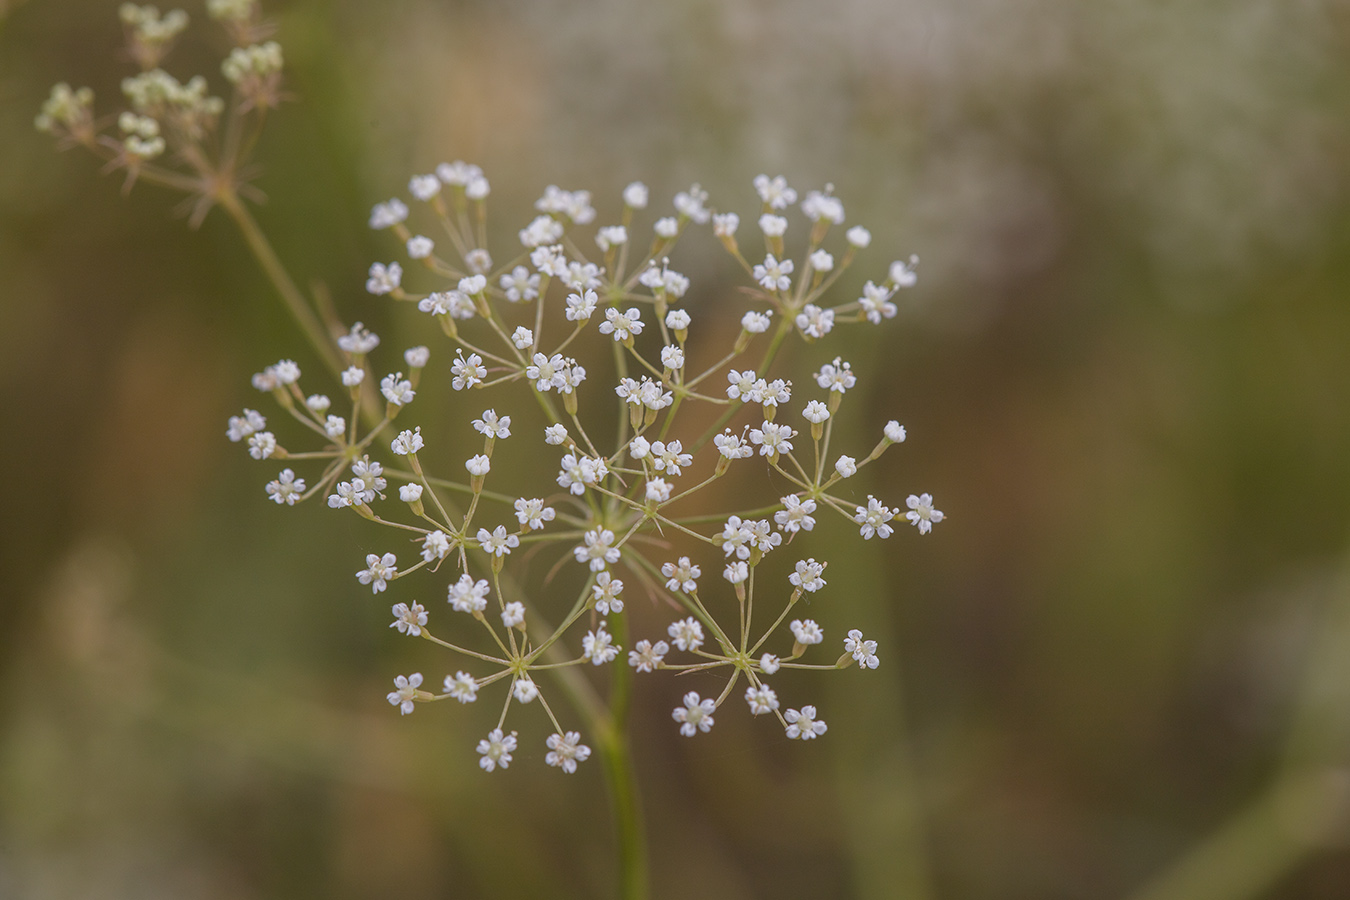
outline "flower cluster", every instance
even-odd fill
[[[192,222],[195,227],[216,203],[231,207],[240,195],[260,200],[261,194],[247,182],[249,157],[262,129],[265,112],[281,103],[282,47],[266,39],[272,27],[262,20],[258,0],[208,0],[208,15],[224,29],[233,46],[221,65],[221,74],[234,90],[231,102],[212,94],[206,78],[197,74],[182,82],[160,66],[190,22],[186,11],[174,10],[161,14],[155,6],[124,3],[119,11],[126,43],[126,54],[140,70],[120,83],[127,107],[114,118],[116,129],[109,129],[93,114],[94,94],[88,87],[73,89],[65,82],[55,86],[35,121],[36,128],[54,135],[61,146],[81,145],[107,161],[107,170],[125,170],[127,190],[139,179],[191,195]]]
[[[407,257],[371,265],[366,288],[425,314],[449,342],[444,373],[483,442],[456,477],[429,474],[423,465],[432,430],[393,423],[414,407],[432,353],[414,346],[392,364],[379,355],[380,338],[357,322],[338,342],[345,366],[335,395],[305,392],[297,364],[283,359],[252,379],[309,438],[303,449],[284,447],[262,414],[249,408],[230,420],[226,435],[258,459],[317,462],[322,468],[305,479],[286,467],[265,489],[280,506],[314,497],[413,539],[412,564],[401,562],[398,548],[367,555],[355,578],[378,594],[419,570],[450,569],[443,616],[409,600],[393,605],[391,628],[458,653],[466,666],[445,677],[440,692],[425,689],[422,674],[400,675],[387,699],[405,715],[428,701],[472,702],[497,681],[504,687],[500,719],[477,748],[484,771],[509,767],[519,732],[505,730],[510,709],[538,702],[550,724],[545,761],[569,773],[591,753],[578,731],[568,727],[535,676],[540,670],[625,664],[640,673],[721,670],[728,677],[715,698],[688,691],[671,715],[684,736],[706,733],[738,686],[751,715],[775,717],[788,737],[807,741],[827,732],[815,706],[785,707],[768,680],[782,668],[876,668],[878,644],[852,629],[836,661],[810,664],[802,658],[826,638],[815,620],[792,617],[803,597],[827,589],[827,562],[798,558],[781,586],[758,575],[762,561],[818,527],[821,516],[836,516],[866,539],[891,537],[897,517],[927,534],[943,517],[928,493],[908,496],[905,517],[876,497],[849,499],[845,482],[907,435],[897,422],[886,423],[874,447],[833,455],[834,418],[859,377],[847,362],[831,353],[814,374],[807,398],[771,369],[782,342],[794,332],[811,345],[844,323],[877,323],[894,315],[893,293],[914,283],[913,260],[892,263],[886,277],[865,283],[860,298],[831,305],[828,291],[872,239],[862,226],[846,230],[842,249],[826,247],[845,210],[828,186],[804,197],[805,253],[791,259],[784,244],[797,194],[782,178],[756,178],[764,256],[742,249],[738,214],[715,211],[698,185],[675,196],[672,214],[656,217],[644,239],[635,221],[649,205],[649,190],[638,182],[625,187],[615,224],[600,225],[590,192],[547,187],[502,263],[485,246],[488,180],[479,167],[456,161],[410,179],[408,192],[435,231],[417,225],[409,202],[396,197],[373,208],[369,225],[395,235]],[[750,306],[724,355],[699,372],[689,368],[694,317],[681,304],[691,280],[671,267],[668,254],[688,230],[706,224],[748,275]],[[692,516],[689,500],[753,457],[781,480],[772,502],[756,511]],[[507,563],[527,548],[558,547],[556,568],[575,564],[581,586],[568,607],[526,593]],[[528,494],[495,489],[494,449],[507,440],[531,442],[548,475]],[[665,632],[622,646],[627,582],[681,610]],[[548,420],[541,434],[518,434],[516,405],[537,405]],[[693,549],[672,559],[661,554],[677,538]],[[571,354],[601,350],[585,367]]]

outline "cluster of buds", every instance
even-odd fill
[[[232,201],[237,194],[259,196],[242,174],[262,126],[262,112],[279,104],[283,52],[276,42],[259,43],[271,28],[261,20],[257,0],[213,0],[208,5],[209,15],[223,26],[233,45],[220,69],[234,90],[230,102],[212,94],[207,78],[198,74],[183,81],[159,67],[190,20],[182,9],[161,14],[156,7],[125,3],[120,10],[128,54],[140,71],[122,80],[121,87],[128,109],[116,116],[117,130],[109,132],[93,112],[94,94],[87,86],[75,90],[63,83],[55,86],[35,122],[37,128],[56,137],[61,146],[81,145],[108,161],[108,168],[126,170],[128,190],[138,178],[195,196],[192,219],[195,227],[215,203]]]
[[[450,344],[443,373],[483,441],[458,476],[430,473],[423,463],[432,424],[453,421],[445,412],[404,427],[432,354],[425,346],[407,349],[398,364],[373,367],[381,340],[358,322],[338,341],[346,365],[334,395],[303,391],[297,364],[285,359],[254,376],[254,386],[274,399],[306,443],[284,447],[261,413],[248,409],[229,421],[228,435],[255,458],[316,466],[305,478],[288,466],[266,485],[267,496],[284,507],[315,496],[412,541],[412,565],[403,564],[399,548],[367,555],[355,579],[378,595],[438,572],[449,610],[432,631],[430,609],[409,596],[392,606],[392,629],[450,650],[461,659],[435,692],[418,673],[397,677],[388,701],[406,714],[429,702],[468,703],[501,682],[501,718],[477,747],[483,770],[509,766],[519,733],[507,727],[512,707],[538,704],[550,724],[545,762],[571,773],[591,752],[535,677],[542,670],[626,664],[637,672],[716,672],[726,677],[715,697],[688,690],[671,714],[683,736],[707,733],[724,703],[738,692],[752,715],[776,719],[790,739],[811,740],[827,730],[815,706],[783,704],[769,681],[780,669],[876,668],[877,644],[851,629],[837,658],[804,662],[826,638],[798,604],[827,587],[827,563],[809,555],[795,560],[782,584],[761,573],[761,564],[816,530],[818,516],[837,516],[864,539],[888,538],[899,520],[925,534],[944,517],[928,493],[909,495],[903,513],[874,496],[850,497],[849,480],[907,435],[897,421],[886,424],[874,446],[837,454],[833,429],[841,403],[859,378],[848,362],[828,352],[811,379],[818,394],[801,403],[791,382],[771,372],[779,347],[794,333],[812,346],[845,323],[879,323],[895,315],[894,292],[914,284],[915,258],[894,262],[856,298],[831,304],[828,292],[872,238],[862,226],[847,229],[841,249],[826,246],[845,209],[830,189],[809,192],[799,207],[807,222],[804,252],[792,259],[785,239],[797,194],[782,178],[755,178],[764,256],[743,249],[738,215],[714,211],[698,185],[676,195],[672,214],[655,218],[649,240],[640,240],[634,220],[649,206],[649,190],[639,182],[624,188],[617,223],[597,227],[591,193],[548,187],[504,263],[496,262],[485,241],[489,183],[480,168],[457,161],[411,179],[408,192],[436,227],[436,240],[413,226],[408,202],[395,198],[373,208],[370,226],[396,234],[408,259],[371,265],[366,289],[426,314]],[[749,308],[723,351],[690,353],[699,327],[683,303],[691,281],[670,266],[669,253],[686,232],[707,225],[748,276]],[[716,503],[718,481],[757,458],[775,489],[756,509],[695,514],[692,497]],[[679,611],[664,633],[625,642],[633,587]],[[576,567],[576,593],[523,590],[526,566]],[[493,452],[505,441],[535,441],[542,465],[498,473]],[[513,421],[511,397],[544,410],[542,434],[522,435]],[[522,490],[516,481],[542,470],[554,473]],[[583,366],[575,356],[598,347],[603,352]],[[695,372],[691,361],[716,359]]]

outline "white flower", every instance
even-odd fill
[[[425,535],[421,555],[427,563],[446,558],[450,552],[451,546],[448,535],[438,530]],[[420,488],[416,484],[411,486]]]
[[[832,196],[833,185],[826,185],[825,192],[810,191],[800,206],[804,214],[814,222],[823,219],[828,220],[835,224],[841,223],[845,218],[843,205],[838,199]]]
[[[498,416],[493,408],[485,411],[480,419],[473,420],[472,424],[474,429],[487,437],[504,439],[510,437],[510,429],[511,420],[510,416]]]
[[[477,746],[477,752],[481,755],[479,766],[487,772],[492,772],[498,765],[505,770],[513,759],[512,754],[518,747],[517,732],[514,731],[505,736],[499,727],[490,732],[487,738],[480,741]]]
[[[703,206],[708,198],[707,192],[701,189],[700,185],[695,183],[687,191],[676,194],[673,200],[673,204],[680,215],[690,219],[699,224],[705,224],[709,221],[711,213]]]
[[[566,310],[565,315],[567,320],[584,323],[592,316],[597,306],[598,298],[595,290],[586,290],[584,294],[572,293],[566,299]]]
[[[286,467],[279,475],[277,479],[268,483],[265,488],[267,495],[278,504],[293,505],[307,487],[303,478],[296,478],[292,469]]]
[[[402,222],[406,220],[409,211],[406,205],[400,200],[395,198],[386,202],[375,205],[372,210],[369,220],[369,227],[375,230],[381,230]]]
[[[714,231],[714,235],[720,238],[728,238],[734,236],[739,226],[739,216],[733,212],[714,215],[712,219]]]
[[[741,321],[742,328],[748,333],[757,334],[764,333],[770,327],[770,314],[752,310],[746,312]]]
[[[505,604],[501,612],[500,616],[504,626],[509,629],[518,627],[523,624],[525,617],[525,608],[522,602],[515,601]]]
[[[780,237],[785,233],[788,226],[788,220],[784,217],[768,213],[761,215],[758,221],[759,226],[764,235],[771,238]]]
[[[753,715],[759,715],[771,713],[779,708],[779,702],[775,692],[766,685],[757,686],[748,686],[744,696]]]
[[[583,655],[596,666],[612,662],[616,657],[621,648],[612,645],[612,636],[606,632],[603,624],[595,631],[589,631],[583,638]]]
[[[791,399],[791,383],[779,378],[764,384],[756,383],[756,391],[758,398],[758,402],[767,407],[786,404]]]
[[[568,731],[565,735],[558,733],[551,734],[545,743],[550,751],[546,756],[545,760],[548,765],[561,768],[566,773],[571,774],[575,772],[578,762],[586,760],[591,752],[589,747],[580,743],[580,733]]]
[[[678,440],[673,440],[667,443],[657,441],[651,445],[654,466],[659,471],[664,471],[675,478],[680,475],[683,468],[692,464],[692,454],[683,453],[682,443]]]
[[[669,650],[669,645],[664,641],[658,641],[654,646],[650,641],[642,640],[635,643],[635,649],[629,652],[628,665],[640,672],[650,672],[659,667]]]
[[[760,445],[759,453],[763,456],[769,456],[774,454],[791,452],[793,446],[790,439],[796,435],[795,431],[785,424],[777,424],[766,420],[760,429],[751,429],[750,434],[750,439],[752,443]]]
[[[622,313],[615,309],[611,308],[606,310],[606,321],[600,324],[599,331],[604,334],[612,333],[615,341],[626,341],[639,334],[643,329],[640,311],[636,308],[631,308]]]
[[[845,455],[841,455],[835,465],[836,472],[843,478],[849,478],[857,472],[857,467],[856,460],[852,457]]]
[[[781,544],[782,538],[780,534],[773,532],[768,519],[745,522],[745,527],[750,535],[750,545],[762,553],[768,553],[775,547]]]
[[[404,355],[405,361],[411,369],[415,370],[424,368],[429,360],[430,352],[428,348],[424,346],[417,346],[405,350]]]
[[[467,251],[464,256],[464,260],[469,271],[475,274],[484,275],[492,268],[492,259],[490,254],[485,248],[478,248]]]
[[[582,190],[574,191],[565,191],[554,185],[548,185],[544,194],[535,204],[536,209],[542,212],[564,215],[577,224],[587,224],[594,219],[595,211],[590,204],[590,192]]]
[[[353,481],[354,487],[358,480],[362,482],[363,500],[367,503],[372,502],[378,493],[383,497],[382,492],[388,483],[382,476],[383,469],[380,463],[370,461],[368,456],[364,456],[360,459],[352,462],[351,471],[356,477]]]
[[[784,209],[796,201],[798,193],[788,185],[784,177],[780,175],[770,179],[767,175],[761,174],[753,179],[753,184],[763,203],[774,209]]]
[[[612,247],[621,246],[627,242],[627,229],[623,226],[608,226],[600,228],[596,238],[596,243],[602,252],[606,252]]]
[[[817,384],[823,389],[838,392],[842,394],[856,385],[856,378],[852,372],[850,364],[836,357],[833,361],[822,366],[816,377]]]
[[[941,522],[944,518],[944,514],[933,507],[933,497],[929,494],[925,493],[917,496],[910,495],[906,502],[910,510],[906,515],[907,520],[918,528],[920,534],[926,534],[930,532],[934,523]]]
[[[554,508],[544,506],[542,499],[534,498],[530,499],[519,498],[513,502],[519,525],[530,530],[536,530],[542,528],[546,522],[552,521],[556,515]]]
[[[796,563],[795,572],[789,575],[789,582],[799,587],[808,592],[815,592],[828,583],[822,577],[825,565],[811,558],[806,560],[800,560]]]
[[[529,348],[533,345],[534,338],[533,331],[523,326],[518,326],[512,334],[512,342],[517,349],[521,350],[525,350]]]
[[[678,370],[683,368],[685,363],[685,359],[683,350],[677,346],[672,345],[668,345],[662,348],[660,356],[662,364],[666,369],[673,370]]]
[[[407,252],[410,258],[415,259],[424,259],[430,257],[434,249],[434,243],[431,239],[421,235],[416,235],[408,239],[406,246]]]
[[[678,234],[679,228],[677,220],[672,217],[664,217],[657,220],[654,224],[653,229],[657,236],[664,239],[669,239],[673,238]]]
[[[344,386],[351,388],[360,385],[364,380],[366,374],[363,368],[352,366],[341,372],[341,380]]]
[[[418,175],[411,178],[408,187],[410,193],[417,199],[421,201],[429,201],[440,192],[442,182],[434,175]]]
[[[301,375],[301,371],[298,365],[292,360],[281,360],[270,368],[277,383],[281,385],[289,385],[298,381]]]
[[[651,444],[643,437],[637,435],[629,444],[629,454],[632,459],[639,460],[647,457],[651,451]]]
[[[540,694],[536,684],[527,676],[520,676],[515,679],[512,688],[512,692],[515,699],[522,704],[527,704],[531,702]]]
[[[487,598],[490,593],[490,588],[486,579],[475,580],[467,573],[461,575],[458,581],[449,585],[447,599],[455,611],[467,613],[477,613],[486,608]]]
[[[611,611],[617,613],[624,609],[624,602],[617,597],[624,590],[624,583],[620,580],[612,578],[608,571],[601,571],[596,578],[596,583],[592,588],[595,609],[602,615],[606,615]]]
[[[313,394],[306,398],[305,404],[307,408],[316,413],[322,414],[331,407],[331,400],[328,396],[321,394]]]
[[[807,619],[805,620],[793,620],[790,624],[790,628],[796,642],[803,645],[812,645],[821,643],[823,639],[823,629],[813,620]]]
[[[779,659],[776,655],[766,652],[761,657],[759,661],[761,671],[769,675],[775,674],[779,669],[781,664]]]
[[[675,708],[672,713],[673,720],[682,723],[679,730],[682,735],[691,737],[700,731],[707,733],[714,723],[715,702],[711,699],[700,699],[698,692],[688,692],[683,699],[684,706]]]
[[[688,313],[683,310],[672,310],[666,316],[665,323],[668,328],[674,331],[684,331],[688,329],[691,319]]]
[[[379,337],[366,329],[362,322],[355,322],[348,334],[337,338],[338,347],[348,353],[356,355],[369,353],[379,345],[380,341]]]
[[[392,262],[386,265],[379,263],[374,263],[370,266],[366,288],[369,293],[376,295],[389,294],[400,287],[402,270],[398,262]]]
[[[562,245],[541,246],[533,250],[530,257],[532,265],[543,275],[554,277],[561,277],[567,274],[568,268],[567,260]]]
[[[391,444],[391,451],[397,455],[405,455],[414,454],[424,448],[424,442],[420,434],[420,425],[413,430],[401,431]]]
[[[596,484],[608,475],[608,469],[603,459],[579,458],[570,452],[561,459],[561,470],[555,481],[562,487],[566,488],[573,494],[579,496],[584,493],[586,485]]]
[[[763,263],[755,265],[753,269],[753,276],[758,283],[768,290],[786,291],[791,287],[791,281],[790,276],[794,269],[794,263],[790,260],[777,260],[773,254],[767,254]]]
[[[747,458],[754,455],[754,448],[744,437],[733,435],[728,428],[723,434],[714,437],[714,443],[723,457],[729,460]]]
[[[861,249],[868,247],[871,241],[871,234],[869,230],[862,226],[855,226],[846,231],[846,236],[848,243],[854,247]]]
[[[748,559],[750,552],[749,544],[753,539],[754,535],[745,525],[739,516],[731,515],[726,522],[721,536],[724,555],[729,556],[734,552],[739,559]]]
[[[560,378],[559,371],[566,367],[566,360],[560,353],[549,357],[542,353],[534,353],[533,364],[526,368],[526,377],[535,381],[535,386],[538,391],[545,392],[558,385]]]
[[[893,318],[898,310],[894,303],[888,302],[893,290],[885,287],[878,287],[870,280],[865,283],[863,290],[863,295],[858,301],[868,320],[874,324],[880,324],[882,318]]]
[[[821,338],[832,329],[834,321],[834,310],[820,308],[812,304],[806,304],[795,320],[796,325],[803,333],[812,338]]]
[[[701,575],[701,570],[699,566],[692,564],[689,557],[680,557],[677,563],[664,562],[661,570],[664,577],[668,579],[666,583],[667,588],[673,591],[679,590],[690,594],[697,589],[696,581]]]
[[[382,557],[373,553],[367,555],[366,562],[367,568],[356,573],[357,580],[364,585],[371,585],[373,594],[386,590],[388,580],[392,580],[397,576],[396,557],[394,553],[385,553]]]
[[[747,395],[753,390],[757,380],[757,375],[753,370],[738,371],[733,369],[728,372],[727,379],[729,383],[726,393],[730,399],[739,399]]]
[[[540,274],[531,274],[525,266],[517,266],[509,273],[503,274],[498,281],[505,294],[506,299],[513,303],[532,300],[537,297],[540,280]]]
[[[342,437],[346,431],[346,423],[344,418],[336,415],[328,415],[323,426],[325,434],[331,439],[336,440]]]
[[[519,539],[517,535],[507,533],[505,526],[499,525],[491,533],[480,527],[477,532],[476,537],[482,549],[489,554],[499,557],[503,557],[510,554],[511,550],[519,546]]]
[[[747,563],[743,561],[737,560],[728,563],[724,570],[723,576],[725,580],[734,585],[742,584],[748,579],[749,573],[749,569]]]
[[[661,478],[649,480],[646,484],[645,491],[646,501],[653,503],[664,503],[670,500],[672,485]]]
[[[649,195],[648,189],[642,182],[633,182],[626,186],[623,192],[623,200],[626,206],[636,210],[643,209],[648,205]]]
[[[579,293],[583,291],[599,287],[601,283],[599,276],[604,270],[593,263],[582,263],[575,260],[568,263],[566,272],[560,276],[564,283],[574,291]]]
[[[260,460],[271,457],[276,449],[277,443],[275,437],[271,432],[263,431],[251,435],[248,440],[249,454],[253,459]]]
[[[673,640],[676,647],[682,651],[694,651],[704,643],[704,634],[700,623],[693,616],[673,623],[668,628],[668,634]]]
[[[531,248],[554,244],[562,238],[564,231],[563,225],[549,216],[542,215],[537,217],[525,228],[519,232],[519,239],[524,247]]]
[[[381,381],[381,393],[392,406],[402,406],[411,402],[415,395],[411,382],[402,378],[402,372],[397,372],[385,376]]]
[[[491,466],[489,457],[483,454],[479,454],[472,457],[465,462],[465,469],[473,476],[485,476],[490,470]]]
[[[814,424],[818,424],[822,423],[829,418],[829,412],[825,405],[819,401],[811,400],[803,411],[803,416],[809,421]]]
[[[789,723],[786,728],[786,736],[791,739],[809,740],[822,735],[828,730],[825,722],[816,718],[817,714],[816,707],[807,705],[802,707],[800,711],[793,709],[787,710],[784,715],[785,720]]]
[[[422,485],[411,483],[400,486],[399,493],[400,500],[406,503],[411,504],[420,500],[423,492]]]
[[[403,602],[392,606],[391,612],[395,619],[389,627],[396,628],[401,633],[416,637],[420,636],[422,627],[426,625],[428,620],[426,611],[419,603],[413,603],[411,607]]]
[[[906,429],[895,420],[891,420],[884,426],[883,433],[886,440],[893,443],[904,442],[907,436]]]
[[[477,353],[471,353],[466,360],[461,351],[457,351],[456,358],[450,369],[453,377],[452,386],[456,391],[469,389],[480,383],[485,379],[487,372],[486,368],[482,365],[482,359]]]
[[[864,640],[861,631],[857,629],[851,629],[845,641],[845,652],[850,653],[854,659],[863,667],[875,669],[879,666],[879,660],[876,654],[877,642],[873,640]]]
[[[609,565],[616,564],[620,557],[620,550],[612,546],[615,536],[610,529],[593,529],[584,534],[584,543],[574,548],[574,556],[579,563],[588,563],[591,572],[599,572]]]
[[[889,268],[889,279],[898,287],[905,288],[912,287],[917,281],[917,276],[914,269],[919,263],[918,255],[911,255],[908,261],[894,261]]]
[[[447,185],[458,186],[466,186],[471,182],[482,177],[483,173],[479,166],[458,160],[451,163],[442,163],[437,166],[435,171],[438,178]]]
[[[462,704],[473,703],[477,698],[478,686],[476,680],[468,673],[459,670],[453,677],[446,676],[443,683],[444,691]]]
[[[388,694],[387,698],[390,704],[399,707],[401,714],[406,715],[414,712],[414,702],[418,690],[423,680],[421,673],[415,673],[409,676],[397,676],[394,680],[396,690]]]
[[[468,296],[476,296],[481,294],[485,291],[487,284],[486,277],[480,274],[475,274],[460,279],[457,285],[458,291]]]
[[[880,503],[873,496],[869,495],[867,507],[857,506],[853,521],[861,526],[860,533],[864,539],[871,539],[874,534],[884,539],[889,537],[893,530],[888,523],[894,518],[894,511]]]
[[[359,479],[355,479],[354,482],[339,482],[334,485],[335,493],[328,496],[327,501],[330,508],[338,508],[361,505],[365,503],[364,494],[365,488],[363,482]]]
[[[568,437],[566,429],[562,424],[556,424],[545,428],[545,443],[551,445],[560,445],[566,443]]]
[[[808,262],[812,269],[818,272],[825,273],[831,271],[834,267],[834,259],[832,255],[823,248],[812,253],[808,258]]]
[[[799,530],[812,531],[816,520],[810,515],[816,510],[816,502],[811,499],[800,500],[796,495],[788,495],[779,499],[785,508],[775,513],[775,521],[784,532],[795,533]]]

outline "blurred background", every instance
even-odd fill
[[[864,897],[927,900],[1338,898],[1350,896],[1350,105],[1350,6],[1340,0],[1163,3],[1150,0],[787,0],[308,2],[272,2],[294,97],[263,138],[260,220],[301,285],[326,285],[345,320],[363,319],[396,348],[434,339],[412,313],[363,292],[367,265],[403,256],[388,236],[365,228],[368,209],[444,159],[477,161],[492,181],[496,243],[511,242],[545,184],[594,190],[603,225],[630,179],[649,183],[656,211],[695,179],[752,228],[753,175],[783,173],[800,192],[829,183],[875,239],[841,291],[918,252],[920,281],[882,329],[844,329],[787,360],[803,373],[842,353],[863,376],[840,425],[863,456],[889,417],[911,434],[852,488],[896,501],[929,490],[949,518],[931,534],[864,543],[833,519],[812,538],[813,555],[838,561],[813,613],[835,638],[857,624],[881,643],[882,666],[791,681],[794,703],[816,700],[831,728],[826,739],[800,747],[732,702],[708,737],[680,739],[668,717],[684,686],[659,676],[639,682],[634,725],[658,898]],[[385,533],[316,504],[281,510],[261,490],[273,473],[224,440],[226,417],[257,401],[247,376],[283,356],[319,369],[224,216],[190,232],[169,193],[140,185],[128,197],[82,152],[57,153],[31,122],[54,81],[93,86],[107,114],[127,73],[115,1],[0,2],[0,471],[8,472],[0,537],[0,898],[608,897],[612,890],[610,825],[598,766],[566,779],[541,764],[542,722],[518,722],[526,749],[508,772],[484,778],[472,750],[498,701],[400,718],[383,699],[393,675],[453,665],[388,630],[387,594],[373,601],[351,576]],[[681,246],[695,314],[733,328],[736,273],[708,235]],[[193,25],[165,66],[181,79],[204,72],[218,92],[225,42],[192,2]],[[654,634],[666,613],[636,603],[635,629]],[[446,407],[455,434],[479,408]],[[426,377],[447,379],[444,353]]]

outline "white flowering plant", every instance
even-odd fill
[[[908,495],[905,506],[849,489],[857,473],[907,436],[899,422],[886,422],[873,446],[838,448],[833,429],[840,407],[861,376],[833,350],[824,350],[804,392],[775,369],[781,346],[794,335],[816,352],[845,324],[879,325],[896,314],[894,294],[915,284],[915,257],[893,262],[856,297],[835,297],[838,280],[872,243],[867,228],[851,226],[831,186],[799,196],[783,177],[754,179],[759,234],[742,244],[741,217],[715,208],[698,184],[675,195],[668,214],[649,214],[651,194],[642,182],[625,186],[604,225],[588,191],[547,187],[508,247],[488,246],[489,181],[478,166],[456,161],[409,179],[408,194],[375,205],[368,225],[397,239],[405,259],[371,264],[365,291],[407,305],[444,349],[415,346],[391,357],[363,323],[326,330],[242,204],[250,195],[245,164],[266,113],[281,101],[282,54],[252,0],[210,0],[208,8],[237,44],[221,67],[234,92],[229,102],[208,96],[205,78],[181,83],[157,67],[188,17],[127,4],[122,10],[132,57],[143,71],[122,84],[131,108],[118,117],[119,138],[101,132],[88,90],[56,86],[36,123],[65,143],[85,145],[128,176],[188,193],[194,224],[218,204],[229,213],[330,372],[313,376],[289,358],[268,366],[251,379],[275,411],[245,410],[229,419],[226,435],[257,460],[284,466],[265,485],[266,496],[284,508],[311,499],[382,528],[389,548],[366,556],[353,578],[372,593],[393,597],[391,630],[441,647],[451,656],[439,691],[418,672],[397,675],[387,701],[406,716],[426,704],[494,697],[501,714],[475,748],[484,772],[510,768],[535,708],[542,710],[544,762],[570,774],[598,748],[611,779],[632,778],[624,729],[630,676],[706,672],[721,676],[715,697],[684,690],[671,715],[681,736],[707,735],[729,699],[777,722],[789,739],[812,740],[827,733],[815,704],[786,705],[769,681],[782,669],[876,669],[878,642],[850,629],[837,656],[824,650],[825,632],[799,605],[827,587],[827,562],[788,549],[830,516],[865,540],[890,538],[898,521],[926,534],[945,517],[928,493]],[[745,273],[740,329],[721,338],[690,312],[691,280],[671,266],[671,253],[692,234],[709,232]],[[704,512],[721,479],[756,459],[764,496],[749,509]],[[470,420],[482,443],[457,472],[432,471],[430,447]],[[640,868],[642,854],[635,791],[616,784],[616,812],[628,871]],[[628,627],[628,606],[637,593],[674,612],[664,633],[637,635]],[[527,471],[501,472],[493,461],[505,441],[533,444]],[[448,382],[452,408],[420,410],[423,380]],[[779,582],[760,573],[768,555],[789,555],[790,574]],[[581,672],[611,669],[608,702]],[[527,569],[546,563],[552,567],[541,588],[525,589]],[[412,595],[432,583],[447,605],[425,605]],[[543,426],[524,434],[518,423],[536,406]]]

